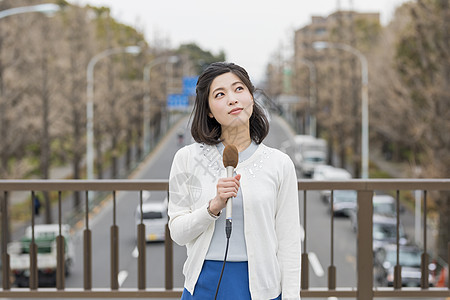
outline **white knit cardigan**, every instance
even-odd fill
[[[260,144],[251,157],[239,164],[235,170],[237,174],[241,174],[240,185],[243,197],[244,215],[244,229],[248,258],[250,292],[253,299],[274,299],[282,292],[282,299],[300,299],[300,277],[301,255],[300,226],[297,180],[294,165],[288,156],[280,151]],[[222,157],[215,146],[196,143],[184,147],[175,154],[169,178],[169,227],[172,239],[179,245],[187,245],[187,259],[184,265],[185,287],[192,295],[214,231],[215,219],[207,211],[208,202],[216,196],[216,185],[219,178],[226,177],[226,170],[223,165]]]

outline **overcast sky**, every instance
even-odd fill
[[[225,0],[219,1],[211,0],[69,0],[70,3],[81,5],[90,4],[96,6],[106,6],[111,8],[112,16],[121,22],[134,27],[145,34],[147,42],[151,43],[157,39],[165,39],[169,41],[168,46],[176,48],[183,43],[195,42],[203,49],[218,55],[220,50],[225,50],[227,61],[234,62],[246,68],[255,84],[264,78],[265,68],[271,57],[282,45],[288,48],[292,45],[294,31],[310,23],[312,15],[326,16],[337,10],[339,4],[341,9],[353,9],[359,12],[379,12],[381,22],[384,26],[389,22],[396,7],[407,0],[296,0]]]

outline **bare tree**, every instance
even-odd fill
[[[58,138],[66,133],[61,112],[64,106],[62,105],[60,89],[64,72],[63,69],[62,59],[63,55],[56,49],[60,49],[64,40],[60,38],[62,34],[56,29],[60,27],[59,18],[49,18],[34,14],[33,19],[27,40],[28,47],[23,49],[25,55],[29,61],[28,68],[23,77],[28,81],[28,86],[29,100],[34,106],[34,115],[41,121],[36,125],[37,132],[35,140],[38,146],[39,168],[39,173],[41,178],[46,179],[50,178],[50,169],[53,161],[56,157],[51,146],[58,144]],[[52,223],[51,205],[49,193],[43,191],[45,206],[45,223]]]
[[[409,154],[406,158],[412,165],[422,166],[422,177],[439,177],[448,178],[450,174],[450,138],[448,134],[450,127],[448,120],[450,119],[450,97],[448,93],[450,66],[449,37],[450,28],[449,23],[450,12],[448,0],[423,0],[416,3],[408,3],[398,9],[394,20],[384,32],[380,47],[374,52],[375,72],[384,75],[374,78],[373,95],[374,126],[379,134],[390,143],[407,150]],[[437,248],[438,255],[445,258],[447,253],[450,227],[450,195],[447,191],[433,197],[439,210],[439,235]]]
[[[61,16],[64,28],[62,32],[64,42],[61,52],[64,53],[66,74],[64,77],[64,83],[61,90],[63,102],[68,104],[70,110],[65,115],[68,128],[68,135],[60,138],[65,140],[63,149],[71,162],[72,166],[72,178],[77,179],[82,179],[82,160],[86,148],[84,140],[85,128],[86,101],[84,92],[86,89],[86,67],[90,58],[93,54],[92,47],[96,44],[92,33],[95,32],[92,22],[86,17],[89,10],[75,6],[71,6],[65,8],[63,16]],[[73,205],[76,210],[80,209],[81,197],[79,192],[75,192]]]
[[[24,51],[27,47],[25,36],[27,36],[26,31],[32,19],[32,15],[27,15],[19,20],[13,16],[2,19],[0,29],[0,137],[2,141],[0,144],[0,177],[5,178],[20,178],[32,169],[25,164],[20,164],[25,168],[11,168],[13,160],[18,162],[26,156],[26,145],[29,137],[34,135],[31,129],[33,121],[29,116],[31,109],[30,101],[24,97],[27,89],[27,84],[20,72],[26,67],[26,58],[24,55]],[[12,7],[11,1],[5,1],[0,4],[2,9],[7,9]],[[18,123],[16,120],[22,120]]]

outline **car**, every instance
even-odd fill
[[[355,210],[356,209],[357,201],[357,192],[353,190],[335,190],[333,193],[333,214],[336,216],[344,216],[348,217],[349,215],[349,211]]]
[[[312,176],[315,166],[320,165],[324,165],[326,161],[327,157],[327,144],[326,140],[309,135],[295,135],[292,140],[292,147],[290,156],[293,160],[296,167],[301,173],[303,176],[310,177]]]
[[[379,215],[396,219],[396,202],[395,198],[389,195],[374,195],[372,199],[373,205],[373,215]],[[357,220],[356,209],[349,212],[349,216],[352,228],[355,233],[357,230]],[[402,212],[405,210],[401,207],[400,212]]]
[[[333,181],[348,180],[352,178],[351,173],[346,170],[342,168],[339,168],[328,165],[319,165],[314,168],[314,171],[312,177],[313,181],[314,180]],[[325,203],[329,203],[330,199],[331,191],[329,190],[321,190],[320,193],[320,197]]]
[[[296,168],[300,169],[302,163],[303,157],[301,149],[301,145],[305,144],[306,143],[312,143],[315,139],[316,138],[310,135],[296,135],[292,138],[293,142],[291,146],[292,148],[292,157]]]
[[[145,226],[145,238],[146,242],[156,242],[165,240],[166,225],[168,221],[168,215],[167,211],[168,205],[167,198],[163,201],[158,201],[146,202],[142,204],[142,222]],[[135,212],[135,225],[141,224],[141,212],[140,205],[138,205]]]
[[[313,175],[314,169],[317,166],[321,165],[325,165],[327,157],[325,152],[319,151],[307,151],[302,153],[302,160],[300,166],[300,170],[302,175],[306,177],[310,177],[310,179]]]
[[[373,215],[373,248],[374,252],[385,245],[390,244],[395,244],[397,239],[397,235],[396,218],[393,218],[380,215]],[[399,244],[403,245],[407,243],[407,237],[405,233],[401,222],[399,225]]]
[[[289,155],[289,156],[292,160],[296,168],[296,169],[300,170],[303,158],[303,157],[300,150],[300,145],[306,142],[310,142],[315,140],[316,139],[312,136],[308,135],[296,135],[291,139],[290,139],[283,141],[280,145],[280,150],[285,153]]]
[[[407,287],[420,287],[421,281],[421,258],[422,252],[416,245],[401,245],[399,249],[399,264],[401,267],[402,286]],[[396,245],[388,244],[378,249],[375,254],[374,263],[374,277],[375,283],[379,286],[385,286],[392,287],[394,283],[394,267],[397,263],[397,258]],[[429,273],[429,278],[430,286],[433,286],[431,273]],[[432,269],[433,264],[429,264],[429,268]]]
[[[372,199],[373,205],[373,212],[374,214],[390,216],[396,216],[396,203],[395,198],[389,195],[374,195]]]
[[[351,174],[346,170],[342,168],[338,168],[330,165],[319,165],[314,168],[312,179],[315,180],[344,180],[349,179],[351,178]]]
[[[30,246],[33,241],[35,243],[37,252],[38,286],[56,286],[58,261],[57,239],[60,230],[64,240],[64,258],[65,274],[67,277],[70,273],[75,259],[74,246],[70,232],[70,226],[67,224],[62,224],[60,229],[58,224],[36,224],[33,229],[30,225],[26,228],[24,236],[18,241],[14,241],[8,244],[8,252],[10,255],[10,267],[12,276],[14,276],[14,285],[21,287],[29,286],[30,274]]]

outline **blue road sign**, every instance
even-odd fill
[[[169,94],[167,100],[167,107],[170,109],[186,109],[189,105],[189,100],[188,95],[184,94]]]
[[[196,86],[198,78],[198,76],[184,76],[182,81],[183,83],[183,94],[185,94],[191,96],[195,96],[196,94]]]

